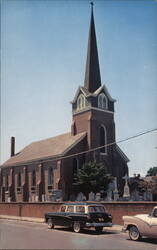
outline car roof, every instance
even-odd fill
[[[98,205],[103,206],[103,204],[98,203],[94,202],[96,203],[90,202],[67,202],[69,203],[64,203],[61,205],[95,205],[100,206]]]

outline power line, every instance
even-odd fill
[[[47,159],[43,160],[39,159],[41,158],[35,159],[33,159],[29,161],[27,161],[27,163],[39,162],[40,163],[51,162],[58,161],[66,159],[77,156],[85,154],[99,150],[103,148],[107,148],[107,147],[122,143],[129,140],[139,137],[146,134],[151,133],[155,131],[157,131],[157,128],[154,129],[145,131],[146,132],[142,132],[133,136],[131,136],[121,140],[106,144],[102,146],[94,148],[88,150],[73,154],[65,156],[62,156],[54,158],[51,157],[51,160],[50,158],[46,160]],[[19,165],[26,165],[26,162],[24,162],[22,163],[16,164],[16,166]],[[8,166],[9,168],[9,165]]]
[[[68,156],[58,157],[54,159],[50,160],[51,159],[47,160],[42,160],[42,162],[57,161],[61,160],[66,159],[80,155],[89,153],[95,151],[96,151],[103,148],[107,148],[107,147],[122,143],[129,140],[139,137],[146,134],[151,133],[155,131],[157,131],[157,128],[154,129],[145,131],[146,132],[142,132],[136,135],[128,137],[124,139],[120,140],[116,142],[117,141],[110,143],[106,144],[102,146],[94,148],[81,152],[69,155]]]

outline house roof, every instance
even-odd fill
[[[86,136],[86,132],[83,132],[73,136],[70,134],[72,133],[68,133],[60,135],[50,138],[31,143],[31,144],[27,146],[18,153],[17,154],[13,156],[3,164],[2,163],[1,167],[4,167],[22,165],[25,163],[32,162],[37,160],[41,160],[47,158],[54,158],[54,157],[63,155],[66,153],[78,143]]]

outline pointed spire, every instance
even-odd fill
[[[89,34],[88,45],[87,57],[86,66],[85,78],[84,82],[84,86],[89,92],[93,92],[101,86],[101,78],[100,74],[99,63],[98,54],[96,37],[94,20],[93,9],[93,4],[91,1],[91,17]]]

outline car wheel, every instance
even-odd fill
[[[141,238],[138,228],[135,226],[131,226],[129,229],[129,235],[130,239],[136,241],[140,239]]]
[[[54,224],[52,220],[53,219],[48,219],[47,225],[48,223],[48,228],[50,229],[54,228]]]
[[[100,227],[95,227],[96,232],[100,232],[99,233],[103,231],[103,227],[102,226]]]
[[[73,228],[74,232],[79,233],[81,231],[81,227],[80,223],[76,221],[75,223],[74,221]]]

